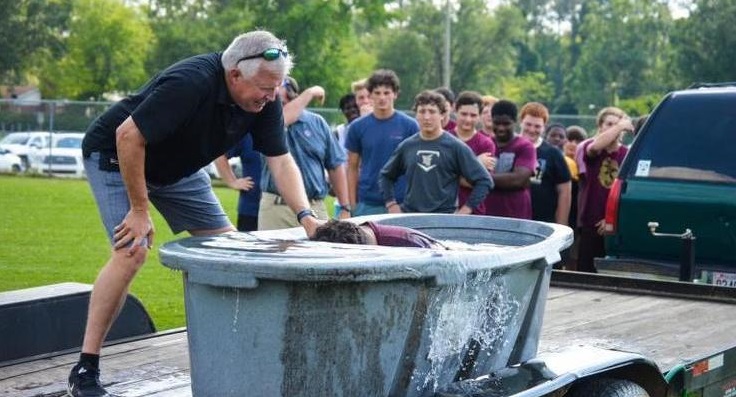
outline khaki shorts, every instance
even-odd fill
[[[259,207],[258,226],[259,230],[271,230],[297,227],[301,225],[297,221],[296,215],[284,201],[280,196],[263,191]],[[329,219],[324,202],[321,198],[316,200],[310,200],[310,207],[315,213],[318,219],[325,220]]]

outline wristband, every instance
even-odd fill
[[[297,222],[301,224],[302,219],[306,217],[307,216],[311,216],[315,218],[316,218],[316,214],[314,212],[311,208],[307,208],[302,210],[297,213]]]
[[[345,211],[351,214],[352,214],[353,210],[352,211],[352,206],[348,204],[344,205],[340,205],[340,209],[341,211]]]

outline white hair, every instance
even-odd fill
[[[281,74],[285,76],[289,74],[293,66],[293,62],[285,43],[269,32],[264,30],[256,30],[237,36],[223,53],[221,59],[222,66],[226,71],[238,68],[245,78],[252,77],[262,68],[270,72]],[[284,56],[279,56],[276,60],[270,61],[260,57],[237,62],[243,57],[259,54],[270,48],[276,48],[288,53]]]

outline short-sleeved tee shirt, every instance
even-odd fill
[[[484,153],[489,153],[494,157],[496,154],[496,149],[495,144],[492,139],[483,133],[477,132],[468,140],[463,142],[470,147],[474,154],[477,156]],[[461,186],[458,195],[458,207],[462,207],[467,201],[472,189],[467,187]],[[482,215],[486,215],[485,200],[473,209],[473,214]],[[449,132],[457,137],[457,132],[454,130]]]
[[[487,197],[485,202],[487,215],[509,217],[523,219],[531,219],[532,214],[530,188],[515,190],[501,190],[497,184]],[[496,142],[497,157],[497,161],[494,173],[509,173],[517,167],[523,167],[533,171],[537,167],[536,150],[531,142],[516,135],[509,143],[502,147]]]
[[[287,141],[289,149],[300,171],[307,195],[310,200],[322,199],[329,193],[329,189],[324,170],[333,170],[346,162],[346,154],[331,131],[326,121],[318,114],[305,110],[300,115],[296,122],[289,126],[287,130]],[[274,194],[279,194],[273,176],[267,166],[263,169],[262,190]]]
[[[585,140],[578,145],[576,149],[575,155],[575,159],[574,159],[578,169],[578,175],[586,173],[586,167],[584,159],[584,155],[585,151],[583,150],[583,146],[587,143],[591,142],[595,139],[592,137]]]
[[[199,170],[240,142],[247,133],[252,134],[254,148],[267,156],[279,156],[288,153],[285,140],[282,107],[280,101],[269,102],[259,113],[246,112],[233,101],[226,86],[224,69],[221,64],[221,53],[213,53],[188,58],[171,66],[153,78],[136,93],[115,104],[92,123],[88,129],[82,145],[83,154],[86,158],[93,152],[100,152],[102,158],[112,164],[117,163],[116,128],[130,115],[146,141],[145,152],[145,175],[148,182],[156,184],[170,184]]]
[[[453,213],[457,208],[457,200],[459,184],[459,178],[463,177],[474,186],[467,203],[470,209],[480,205],[492,187],[492,182],[488,172],[477,160],[470,148],[451,134],[444,132],[437,138],[432,140],[424,140],[418,133],[402,142],[381,171],[381,189],[384,193],[384,203],[396,199],[389,193],[396,179],[401,175],[406,175],[407,183],[407,194],[400,208],[405,212],[442,213]]]
[[[557,185],[571,181],[569,169],[562,153],[559,149],[543,141],[536,150],[537,158],[537,167],[535,168],[530,187],[532,200],[532,219],[547,222],[555,222],[555,214],[557,209],[558,199]]]
[[[370,227],[376,237],[377,245],[385,246],[406,247],[429,248],[445,248],[440,242],[425,234],[413,229],[399,226],[385,225],[379,224],[372,222],[365,222],[363,225]]]
[[[443,125],[443,130],[448,131],[453,131],[456,129],[457,125],[456,121],[452,119],[449,119],[447,124],[444,127]]]
[[[604,150],[594,157],[583,154],[583,159],[586,169],[585,173],[580,175],[581,186],[579,191],[578,202],[578,226],[583,227],[594,227],[594,225],[605,217],[605,209],[610,189],[619,172],[620,166],[628,150],[625,146],[620,145],[618,149],[611,153]],[[581,146],[584,154],[587,151],[587,147],[594,142],[592,140],[584,142]]]
[[[390,157],[396,147],[405,139],[419,131],[418,123],[412,118],[399,111],[395,111],[389,119],[378,119],[372,113],[361,117],[350,123],[345,147],[348,151],[359,154],[361,159],[358,186],[358,202],[363,202],[372,205],[384,205],[383,196],[379,188],[379,179],[380,171]],[[396,185],[395,196],[398,202],[403,201],[405,190],[405,183],[402,178]]]
[[[253,137],[249,134],[244,136],[241,142],[227,152],[227,158],[239,157],[241,162],[242,170],[242,177],[251,177],[253,182],[253,187],[246,191],[242,190],[239,192],[238,209],[238,214],[248,216],[258,216],[261,194],[260,183],[263,164],[261,154],[253,149]]]

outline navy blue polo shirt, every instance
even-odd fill
[[[132,118],[146,140],[145,169],[146,180],[155,184],[169,184],[194,173],[239,143],[248,132],[253,136],[253,148],[267,156],[276,156],[288,153],[285,138],[281,100],[267,103],[261,112],[255,113],[243,111],[230,97],[225,81],[225,72],[221,64],[221,53],[212,53],[188,58],[171,66],[153,78],[136,93],[117,103],[93,122],[88,129],[82,147],[84,156],[88,157],[92,152],[101,152],[103,159],[116,158],[115,130],[128,116]]]

